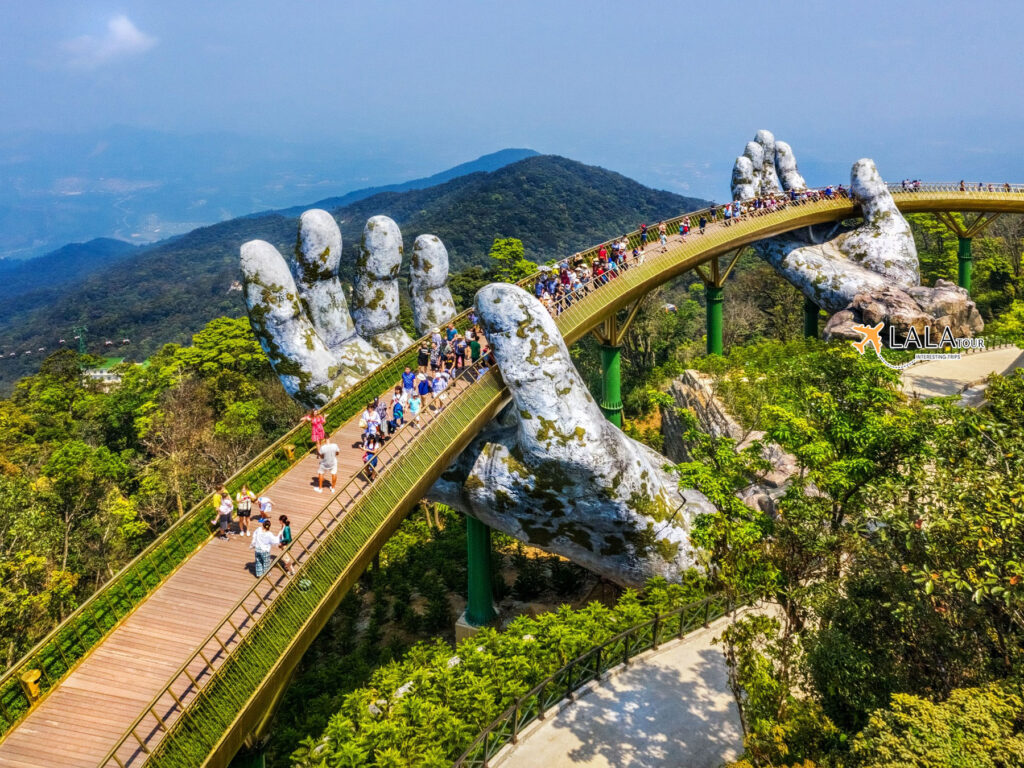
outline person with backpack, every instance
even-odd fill
[[[389,424],[389,431],[393,433],[399,429],[404,423],[404,405],[403,398],[396,396],[392,402],[392,418]]]
[[[645,222],[640,225],[640,247],[642,251],[645,250],[647,241],[647,232],[648,226]]]

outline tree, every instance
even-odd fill
[[[537,271],[537,265],[525,259],[525,253],[522,241],[515,238],[495,238],[489,253],[489,258],[492,264],[492,272],[494,280],[504,282],[515,282],[532,274]]]

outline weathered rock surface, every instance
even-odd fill
[[[399,288],[398,279],[403,253],[401,233],[396,223],[387,216],[374,216],[367,221],[363,233],[357,264],[357,273],[353,295],[353,317],[359,334],[387,356],[393,356],[413,343],[399,323]]]
[[[684,435],[684,429],[676,408],[687,409],[695,416],[702,432],[717,438],[726,437],[735,441],[737,450],[741,450],[757,442],[761,443],[761,456],[768,462],[770,469],[752,478],[749,486],[741,490],[738,495],[747,505],[774,514],[777,499],[785,493],[791,479],[799,470],[797,459],[774,442],[765,442],[764,431],[744,429],[727,411],[717,396],[714,378],[695,370],[687,370],[672,382],[668,390],[674,401],[674,407],[662,406],[661,413],[666,455],[675,463],[692,460]]]
[[[447,251],[441,240],[433,235],[425,234],[417,237],[414,244],[410,267],[410,290],[414,322],[418,332],[422,335],[428,334],[432,329],[442,326],[458,313],[447,284],[449,269],[449,259]]]
[[[970,337],[984,329],[984,323],[966,290],[940,278],[934,288],[918,286],[903,289],[887,286],[875,291],[857,294],[849,306],[831,316],[825,328],[826,337],[859,341],[863,336],[852,328],[856,325],[875,325],[880,322],[895,328],[897,338],[904,339],[912,327],[920,337],[926,327],[931,327],[931,338],[938,340],[947,326],[955,337]]]
[[[456,461],[432,490],[429,495],[525,542],[565,556],[621,584],[636,586],[656,575],[677,581],[681,570],[694,565],[694,553],[687,534],[694,516],[714,509],[703,495],[693,490],[679,491],[676,477],[663,469],[666,459],[629,438],[607,421],[576,371],[552,318],[535,298],[515,285],[491,284],[477,294],[477,309],[513,401],[500,419],[484,431]]]
[[[395,222],[381,215],[368,220],[356,269],[352,322],[343,287],[338,274],[342,245],[341,233],[334,218],[326,211],[314,209],[302,213],[293,258],[287,261],[273,245],[263,241],[250,241],[242,246],[241,257],[245,298],[253,331],[288,393],[305,406],[321,406],[341,391],[356,382],[413,342],[399,324],[398,276],[402,257],[401,235]],[[446,283],[448,272],[447,252],[438,238],[428,235],[418,239],[411,279],[414,311],[422,318],[436,318],[433,328],[456,314]]]
[[[863,223],[853,228],[836,225],[826,229],[810,228],[755,243],[754,249],[801,292],[833,316],[825,329],[828,336],[861,338],[851,327],[869,316],[896,328],[900,338],[913,326],[919,331],[929,325],[936,339],[947,324],[958,335],[972,335],[984,327],[969,294],[947,283],[932,288],[920,286],[919,261],[910,226],[901,214],[872,160],[862,158],[852,165],[850,192],[862,211]],[[736,161],[731,181],[734,200],[806,188],[790,145],[777,141],[768,131],[760,131]]]

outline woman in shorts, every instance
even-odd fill
[[[247,485],[243,485],[236,497],[237,515],[240,535],[251,536],[248,526],[251,515],[252,505],[256,498]]]

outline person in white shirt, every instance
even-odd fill
[[[318,469],[318,484],[314,491],[322,494],[324,475],[329,473],[331,477],[330,485],[331,489],[335,488],[337,483],[337,459],[340,449],[338,445],[332,442],[327,442],[319,448],[320,461]]]
[[[250,549],[255,550],[254,572],[257,578],[263,576],[269,569],[273,561],[272,549],[280,543],[279,536],[270,531],[271,524],[270,520],[266,520],[253,534]]]
[[[257,500],[257,505],[259,510],[258,521],[260,524],[265,520],[270,519],[270,514],[272,511],[272,501],[268,496],[262,495]]]

